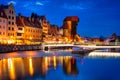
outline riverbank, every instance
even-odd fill
[[[38,50],[46,50],[46,51],[50,50],[59,49],[65,50],[66,49],[71,49],[73,48],[69,46],[61,47],[57,46],[59,47],[44,47],[44,49],[43,48],[43,46],[41,45],[0,45],[0,53],[14,52],[17,51],[29,51]]]
[[[40,45],[0,45],[0,53],[12,52],[17,51],[24,51],[37,50],[41,50],[42,48],[42,46]]]

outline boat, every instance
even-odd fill
[[[86,48],[74,47],[73,47],[72,49],[72,53],[75,54],[83,54],[88,53],[94,50]]]

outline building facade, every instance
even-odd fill
[[[6,6],[2,5],[0,6],[4,11],[7,17],[8,22],[8,26],[7,31],[8,32],[7,35],[9,38],[10,39],[15,39],[16,37],[16,15],[14,7],[12,3]]]
[[[42,33],[42,29],[40,25],[39,20],[37,20],[37,19],[33,17],[29,17],[21,16],[21,14],[20,14],[16,17],[17,29],[17,39],[19,43],[21,40],[25,42],[21,42],[23,43],[34,42],[42,40],[41,39]]]
[[[63,35],[69,39],[70,41],[71,39],[74,40],[75,38],[76,33],[77,35],[77,27],[79,20],[80,19],[76,16],[69,16],[65,18],[63,24],[62,29],[63,27]]]
[[[7,16],[5,14],[4,10],[0,9],[0,43],[6,43],[7,39],[7,26],[8,28],[7,23],[8,23],[7,20]]]
[[[40,23],[42,27],[42,30],[43,36],[47,37],[49,31],[50,25],[50,23],[46,20],[46,16],[39,16]]]

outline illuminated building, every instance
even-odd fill
[[[7,30],[8,34],[7,34],[9,39],[15,39],[16,37],[16,31],[15,33],[16,29],[16,15],[13,4],[12,3],[6,6],[2,5],[0,7],[4,10],[6,17],[7,15],[8,22],[8,26]]]
[[[19,14],[16,19],[17,19],[16,24],[17,22],[17,39],[20,40],[21,39],[33,41],[37,41],[41,40],[42,30],[40,24],[38,19],[37,21],[37,19],[33,17],[29,17],[21,16],[21,14]]]
[[[49,34],[53,36],[58,36],[59,34],[59,29],[57,25],[50,25]]]
[[[8,28],[7,23],[7,16],[5,14],[4,10],[0,9],[0,44],[1,42],[6,43],[4,42],[7,38],[7,26]]]
[[[76,29],[77,31],[77,25],[79,21],[79,18],[76,16],[69,16],[65,18],[63,24],[62,29],[63,27],[63,36],[67,37],[70,41],[70,39],[74,40],[75,38],[75,36],[77,33]]]
[[[43,36],[46,37],[47,37],[50,26],[50,23],[48,21],[47,23],[46,16],[39,16],[40,23],[42,27]]]

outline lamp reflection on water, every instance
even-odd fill
[[[31,76],[32,76],[34,72],[33,67],[32,58],[29,58],[29,71]]]
[[[16,78],[14,65],[14,60],[10,58],[8,58],[8,69],[10,77],[11,80],[14,80]]]
[[[44,78],[47,75],[49,71],[54,70],[58,71],[57,70],[57,66],[60,67],[62,67],[64,72],[66,72],[63,74],[67,74],[71,75],[75,72],[74,71],[78,70],[75,68],[78,68],[74,65],[76,65],[75,62],[76,62],[73,57],[74,64],[70,64],[73,62],[71,61],[72,57],[70,56],[46,56],[44,57],[32,57],[16,58],[10,58],[2,59],[0,62],[0,80],[25,80],[26,77],[33,78],[34,78],[35,75],[39,76],[38,75],[42,77],[40,78]]]
[[[48,57],[45,57],[45,68],[47,72],[48,70]]]
[[[54,69],[56,69],[56,56],[54,56],[53,58],[54,64],[53,62],[54,66]]]

